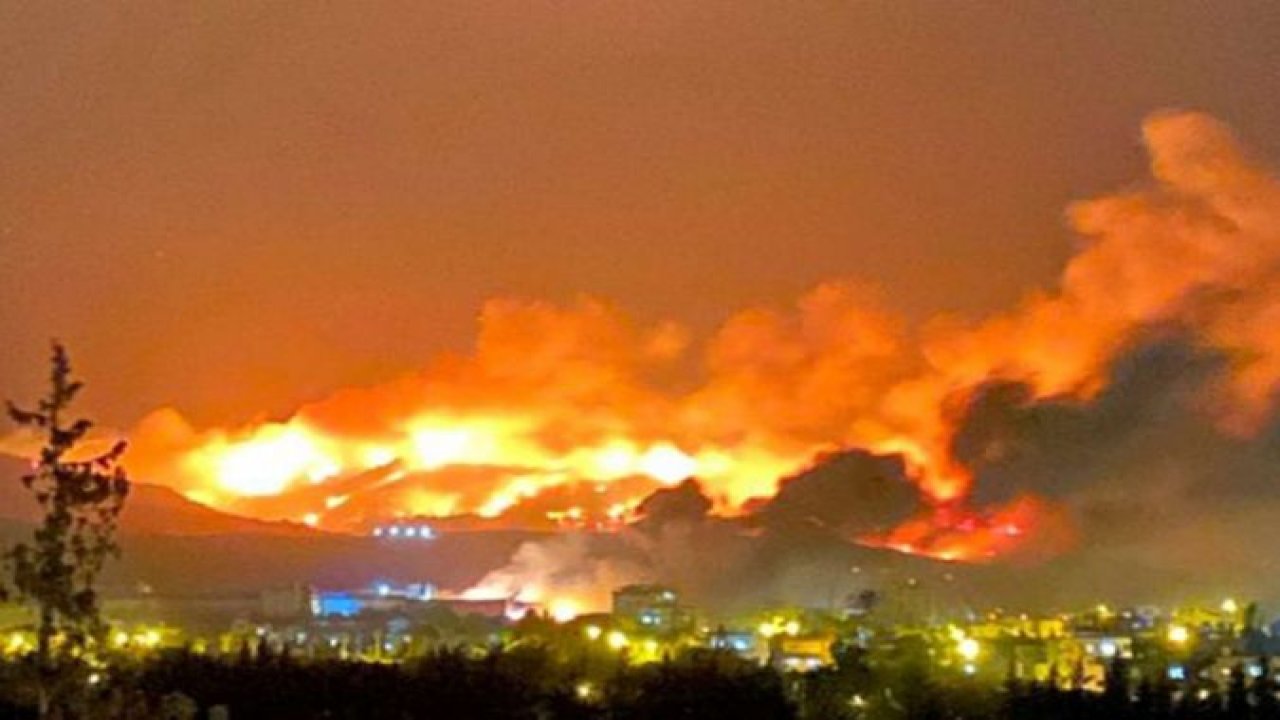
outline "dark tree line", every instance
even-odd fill
[[[411,720],[416,718],[474,720],[673,720],[684,718],[774,720],[798,717],[779,674],[727,654],[700,653],[658,664],[639,666],[619,665],[600,679],[584,679],[572,662],[564,663],[544,648],[533,646],[475,654],[461,649],[443,650],[403,664],[297,659],[288,654],[248,653],[232,658],[217,658],[184,651],[169,652],[137,664],[120,663],[101,685],[92,712],[84,717],[140,720],[164,717],[167,708],[187,706],[189,718],[208,717],[211,708],[222,707],[232,720],[298,720],[318,718],[361,720]]]
[[[721,651],[694,651],[656,663],[634,667],[623,662],[585,674],[579,658],[566,658],[545,646],[533,645],[484,652],[448,648],[402,664],[302,659],[264,646],[231,656],[216,657],[175,650],[140,661],[121,660],[112,663],[84,709],[71,717],[129,719],[212,717],[211,709],[221,707],[234,720],[370,719],[411,720],[417,718],[483,720],[651,720],[734,718],[740,720],[1114,720],[1280,720],[1274,685],[1266,676],[1253,678],[1237,667],[1223,687],[1204,683],[1175,684],[1164,678],[1135,678],[1122,661],[1112,665],[1101,692],[1073,688],[1056,681],[992,683],[947,672],[934,672],[917,660],[870,665],[858,649],[841,651],[837,665],[810,673],[786,674]],[[0,664],[0,717],[36,717],[35,707],[25,703],[12,666]]]

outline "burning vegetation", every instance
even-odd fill
[[[477,340],[470,352],[434,358],[420,371],[374,387],[345,389],[301,407],[291,417],[230,428],[194,428],[174,409],[157,410],[132,429],[128,469],[139,479],[165,483],[204,503],[256,517],[289,519],[332,530],[365,532],[393,518],[470,517],[476,525],[617,528],[640,519],[644,498],[695,476],[715,518],[765,518],[787,494],[787,479],[850,451],[888,463],[875,477],[885,492],[911,495],[910,506],[858,523],[819,519],[865,544],[957,562],[1054,555],[1073,543],[1076,519],[1068,506],[1038,490],[1034,477],[1008,492],[984,493],[982,477],[1016,452],[1020,436],[983,429],[996,389],[1017,388],[1005,414],[1043,405],[1084,408],[1109,393],[1118,364],[1140,347],[1169,338],[1219,360],[1211,374],[1182,395],[1178,410],[1207,419],[1222,437],[1248,438],[1270,419],[1280,372],[1280,183],[1246,158],[1227,129],[1204,114],[1164,113],[1151,117],[1142,128],[1153,178],[1136,189],[1076,204],[1067,215],[1080,243],[1056,287],[1034,292],[1009,311],[976,321],[940,317],[915,327],[894,314],[874,289],[860,282],[830,281],[807,292],[790,308],[752,308],[733,315],[704,340],[674,322],[635,320],[607,302],[585,297],[566,303],[493,299],[480,309]],[[803,517],[821,518],[821,503]]]

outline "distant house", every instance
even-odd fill
[[[663,634],[679,632],[692,626],[692,615],[689,610],[681,605],[677,593],[669,587],[658,585],[628,585],[615,590],[613,594],[612,611],[615,619],[635,630]]]

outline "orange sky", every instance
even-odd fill
[[[500,294],[564,300],[580,292],[604,296],[644,319],[674,318],[707,329],[744,306],[787,302],[821,280],[845,276],[879,283],[894,307],[920,318],[942,311],[981,313],[1008,306],[1029,287],[1051,283],[1073,247],[1061,217],[1066,204],[1144,175],[1137,128],[1149,111],[1169,106],[1202,108],[1229,123],[1273,167],[1280,158],[1280,13],[1273,2],[1020,3],[1000,13],[995,3],[647,1],[543,2],[504,0],[332,4],[320,11],[288,3],[84,2],[0,3],[0,396],[27,398],[38,388],[50,335],[64,338],[91,387],[85,401],[99,418],[123,427],[154,407],[173,405],[201,424],[283,413],[336,387],[375,382],[424,365],[437,350],[469,346],[483,300]]]

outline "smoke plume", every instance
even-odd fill
[[[1066,217],[1080,244],[1054,287],[1035,290],[1010,310],[980,319],[936,318],[917,327],[903,321],[870,284],[842,279],[820,284],[788,307],[755,307],[733,314],[709,337],[697,338],[677,322],[637,320],[606,301],[584,297],[566,304],[497,298],[480,309],[476,342],[471,351],[432,359],[422,370],[376,387],[341,390],[278,421],[252,421],[239,428],[194,428],[174,409],[159,409],[136,426],[128,462],[136,477],[171,485],[204,502],[266,517],[303,520],[331,529],[364,531],[384,517],[462,515],[520,524],[542,522],[579,531],[521,551],[489,586],[594,586],[627,578],[683,578],[699,589],[713,573],[738,582],[763,568],[800,567],[795,550],[833,539],[851,548],[879,547],[955,561],[1047,560],[1080,543],[1086,548],[1184,532],[1186,519],[1221,510],[1230,518],[1271,497],[1276,430],[1274,411],[1280,368],[1280,183],[1248,157],[1225,126],[1200,112],[1162,112],[1147,119],[1141,135],[1150,159],[1150,179],[1131,189],[1072,205]],[[582,534],[602,527],[620,531],[608,541]]]

